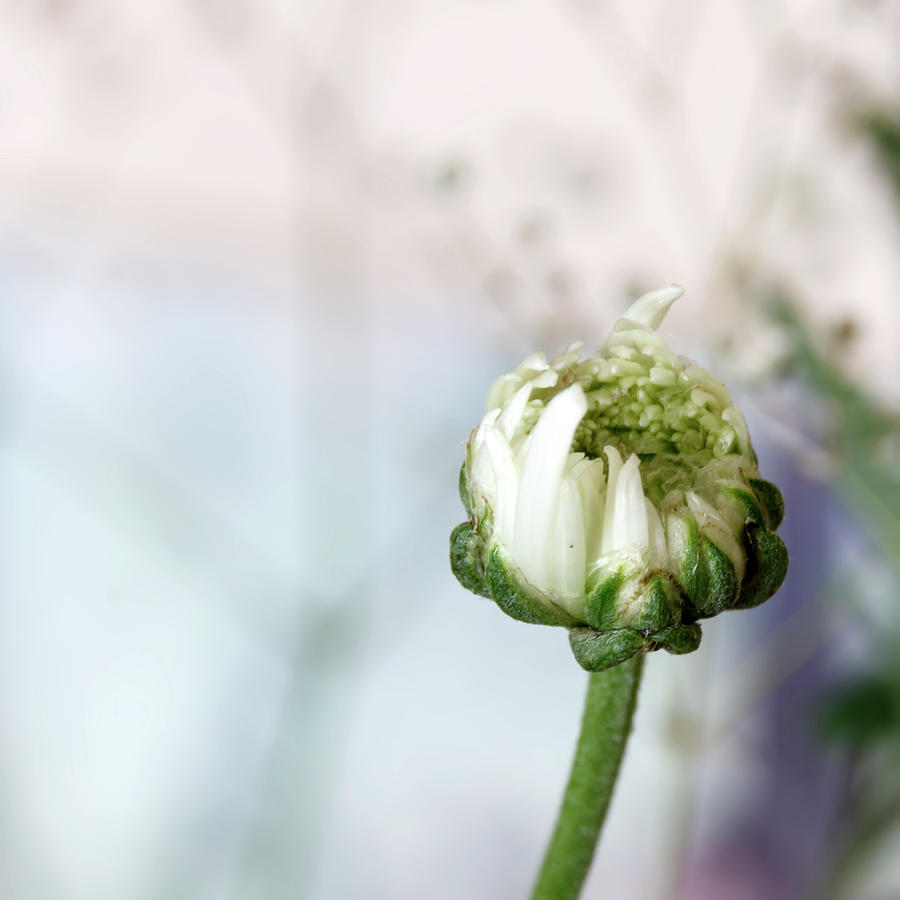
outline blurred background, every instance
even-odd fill
[[[641,291],[677,281],[687,288],[663,327],[672,345],[723,375],[750,423],[763,475],[783,487],[791,567],[783,590],[764,607],[711,620],[697,654],[649,658],[633,739],[585,896],[610,900],[900,898],[900,8],[889,0],[492,0],[488,2],[169,0],[148,4],[85,0],[0,3],[0,424],[4,516],[0,659],[0,889],[2,898],[376,898],[520,898],[528,893],[566,780],[586,679],[571,658],[564,631],[519,625],[455,584],[447,563],[448,533],[464,516],[455,488],[464,445],[493,379],[536,348],[555,354],[574,338],[601,345],[612,322]]]

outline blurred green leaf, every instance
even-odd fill
[[[867,111],[860,116],[857,123],[860,133],[869,141],[876,153],[879,162],[884,172],[892,182],[898,201],[900,201],[900,113],[883,109]]]
[[[773,321],[781,327],[789,342],[792,368],[829,411],[832,425],[829,450],[837,463],[836,482],[838,487],[866,516],[871,523],[875,534],[895,564],[900,560],[900,462],[885,450],[900,437],[900,419],[883,409],[848,379],[815,343],[795,304],[784,291],[776,289],[771,293],[768,308]]]
[[[819,730],[828,738],[844,743],[855,745],[869,743],[887,736],[900,728],[900,685],[880,675],[860,676],[836,688],[820,705],[818,717]]]
[[[791,346],[791,362],[799,375],[831,408],[847,427],[846,438],[853,443],[868,444],[894,431],[900,423],[874,403],[839,370],[816,346],[805,323],[800,316],[795,303],[782,291],[777,290],[772,294],[768,308],[772,319],[782,328]]]

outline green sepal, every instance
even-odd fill
[[[767,520],[762,523],[771,531],[776,530],[783,520],[784,512],[784,503],[782,495],[776,485],[761,478],[750,478],[750,484],[766,514]]]
[[[601,631],[608,631],[613,629],[617,626],[619,612],[618,599],[619,593],[626,580],[625,572],[621,568],[603,578],[590,590],[585,603],[585,621],[594,629]]]
[[[650,639],[654,641],[671,654],[680,655],[692,652],[698,648],[702,637],[702,631],[699,623],[675,625],[658,632],[649,635]]]
[[[460,498],[467,514],[471,518],[473,514],[471,506],[471,501],[468,489],[468,483],[466,467],[466,462],[463,462],[460,469],[458,480],[458,487]]]
[[[639,633],[625,629],[603,632],[599,632],[589,628],[572,628],[569,632],[570,645],[574,656],[579,665],[587,671],[594,672],[611,668],[625,661],[640,652],[648,648],[649,640]]]
[[[725,493],[734,498],[742,504],[745,510],[746,516],[746,520],[763,527],[767,524],[768,518],[756,496],[751,491],[741,488],[723,485],[721,489]]]
[[[457,526],[450,535],[450,559],[452,571],[462,586],[468,590],[486,597],[491,597],[491,592],[486,579],[481,554],[481,543],[471,522],[466,522]]]
[[[572,616],[526,583],[515,567],[508,559],[500,546],[495,545],[490,552],[486,575],[491,595],[501,610],[513,618],[528,623],[558,626],[571,626],[577,623]]]
[[[788,551],[783,541],[776,534],[763,528],[751,528],[747,529],[748,538],[753,549],[739,599],[736,606],[743,609],[757,606],[773,595],[780,587],[785,577],[788,566]]]
[[[642,605],[640,614],[632,627],[641,631],[659,631],[676,622],[680,606],[680,599],[678,590],[669,580],[661,575],[656,575],[643,587],[641,601]]]
[[[705,535],[701,535],[699,543],[700,556],[695,587],[696,592],[692,599],[701,617],[710,617],[734,606],[739,595],[740,587],[733,564],[726,554]]]
[[[688,538],[684,549],[679,572],[681,585],[685,593],[693,602],[698,593],[698,584],[700,576],[700,536],[698,526],[692,515],[684,512],[682,517],[688,529]]]

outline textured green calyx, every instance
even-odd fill
[[[777,592],[787,570],[787,549],[775,533],[784,512],[779,489],[760,477],[744,419],[721,382],[707,370],[673,354],[655,330],[682,289],[676,285],[642,296],[617,322],[599,354],[583,359],[576,343],[548,364],[543,354],[533,354],[490,387],[485,415],[469,439],[459,487],[469,519],[451,535],[451,566],[463,587],[493,599],[506,614],[525,622],[566,626],[577,662],[590,671],[609,668],[638,653],[662,648],[678,654],[695,650],[701,639],[700,620],[730,609],[756,606]]]

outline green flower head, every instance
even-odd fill
[[[568,627],[575,658],[588,670],[606,669],[640,652],[664,648],[676,654],[697,649],[701,635],[699,620],[729,609],[753,607],[775,594],[787,570],[787,549],[774,532],[782,519],[783,505],[779,489],[760,477],[743,415],[734,407],[723,383],[702,367],[674,354],[655,330],[682,290],[674,285],[643,296],[617,321],[599,355],[582,359],[578,343],[550,362],[540,353],[527,357],[514,371],[499,378],[489,390],[486,414],[469,439],[459,490],[470,518],[451,535],[451,564],[463,586],[493,599],[505,613],[521,621]]]

